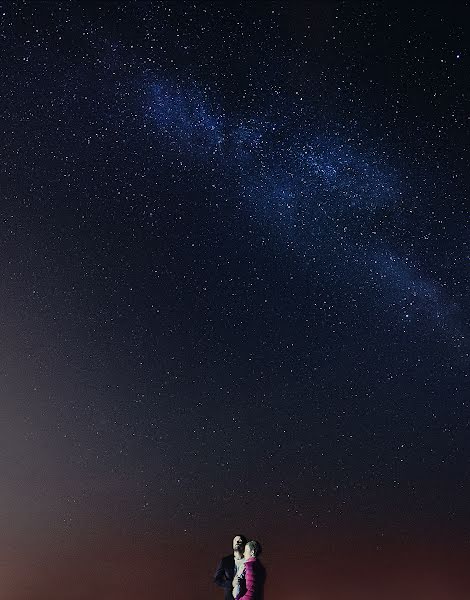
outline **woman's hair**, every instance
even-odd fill
[[[261,545],[258,541],[252,540],[248,541],[246,545],[249,547],[251,553],[256,557],[260,555],[262,550]]]

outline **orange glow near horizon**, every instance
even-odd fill
[[[50,548],[35,555],[31,548],[25,555],[3,556],[1,574],[5,600],[99,600],[103,599],[124,600],[222,600],[223,594],[211,581],[218,555],[213,543],[195,549],[190,547],[187,540],[174,540],[174,548],[145,545],[140,546],[138,539],[108,541],[108,547],[95,544],[78,548]],[[320,548],[306,548],[285,537],[289,555],[275,552],[269,547],[264,561],[268,570],[266,600],[374,600],[416,600],[422,598],[429,600],[465,600],[470,580],[466,567],[470,553],[464,545],[452,549],[447,545],[428,547],[421,545],[377,548],[336,544],[336,551]]]

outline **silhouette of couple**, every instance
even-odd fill
[[[236,535],[233,539],[233,554],[224,557],[220,562],[214,576],[214,583],[224,589],[224,600],[262,600],[264,584],[266,577],[266,571],[259,559],[261,552],[261,545],[256,540],[248,541],[244,535]]]

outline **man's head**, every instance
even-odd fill
[[[243,556],[245,545],[247,541],[247,540],[245,536],[240,534],[237,534],[233,539],[233,548],[234,552],[239,552]]]
[[[246,559],[250,558],[257,557],[261,554],[261,547],[260,543],[254,540],[250,541],[248,541],[245,546],[244,554],[244,558]]]

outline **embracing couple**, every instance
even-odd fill
[[[264,584],[266,577],[266,572],[262,564],[259,559],[261,552],[261,545],[256,540],[248,541],[244,535],[236,535],[233,539],[233,553],[223,558],[218,565],[214,578],[214,583],[223,588],[225,593],[224,600],[262,600]]]

